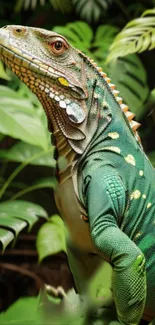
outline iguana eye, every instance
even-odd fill
[[[65,42],[61,40],[56,40],[54,41],[53,41],[51,45],[53,53],[56,54],[62,54],[66,49],[68,47],[66,42]]]

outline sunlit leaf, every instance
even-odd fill
[[[38,233],[37,240],[36,244],[39,256],[39,260],[40,262],[46,257],[50,255],[56,254],[62,251],[66,252],[65,240],[64,227],[63,222],[59,216],[55,215],[51,217],[49,222],[45,223],[40,229]]]
[[[30,230],[33,225],[35,224],[38,219],[38,217],[42,217],[47,219],[47,212],[40,206],[31,202],[17,200],[15,201],[7,201],[0,203],[0,241],[2,243],[3,249],[4,250],[8,244],[12,241],[12,239],[16,237],[21,231],[23,229],[28,225],[29,225],[28,229]],[[4,227],[9,229],[7,234],[7,230],[3,231],[1,227],[5,228]],[[11,229],[12,233],[9,233]]]
[[[5,248],[13,241],[14,237],[13,231],[12,233],[11,231],[1,228],[0,229],[0,242],[2,245],[2,252],[4,252]]]
[[[30,324],[39,325],[43,325],[42,322],[42,318],[38,308],[39,303],[38,298],[39,297],[22,297],[12,304],[11,305],[5,312],[0,314],[0,324],[3,325],[32,325]]]
[[[151,10],[147,10],[147,11],[143,13],[142,17],[140,18],[135,19],[129,22],[125,27],[116,37],[112,45],[111,44],[110,52],[107,59],[108,62],[118,57],[127,55],[127,54],[139,52],[138,53],[148,50],[151,50],[155,48],[155,10],[153,9]],[[150,17],[147,16],[149,13]]]

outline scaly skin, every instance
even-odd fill
[[[79,290],[83,290],[98,267],[105,259],[112,267],[112,292],[119,322],[125,325],[138,325],[142,317],[151,320],[155,315],[154,307],[155,303],[155,268],[154,264],[155,240],[155,172],[143,150],[136,131],[138,124],[132,120],[133,116],[122,102],[114,88],[104,73],[88,58],[79,51],[70,46],[66,40],[58,34],[41,29],[21,26],[6,26],[0,30],[0,57],[21,80],[25,82],[38,97],[46,112],[50,131],[52,131],[57,151],[57,158],[62,155],[66,158],[66,168],[62,171],[58,169],[57,175],[59,184],[56,194],[57,205],[69,231],[69,249],[71,253],[69,261]]]

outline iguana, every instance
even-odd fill
[[[80,291],[102,261],[108,262],[112,267],[112,293],[117,312],[117,316],[120,323],[126,325],[138,325],[142,318],[152,320],[155,315],[155,178],[155,171],[143,150],[137,131],[138,123],[132,120],[134,116],[122,102],[115,87],[105,73],[89,58],[69,44],[66,39],[57,33],[38,28],[19,26],[4,26],[0,31],[0,58],[38,97],[47,115],[49,130],[53,135],[53,139],[56,149],[57,162],[62,155],[67,162],[63,169],[57,163],[57,171],[58,187],[56,191],[56,200],[58,208],[69,232],[71,256],[70,261],[71,269],[75,275],[75,281]]]

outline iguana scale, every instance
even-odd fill
[[[116,308],[119,322],[125,325],[137,325],[142,318],[150,320],[155,316],[155,179],[155,171],[143,150],[137,131],[138,123],[132,120],[134,116],[122,102],[114,85],[110,83],[110,79],[96,66],[94,62],[69,44],[66,39],[57,33],[37,28],[18,26],[6,26],[0,29],[0,57],[12,70],[38,97],[47,114],[49,130],[53,132],[53,137],[56,148],[56,160],[61,156],[65,156],[66,166],[62,171],[57,164],[57,178],[59,183],[56,193],[56,200],[58,208],[69,231],[70,242],[69,246],[72,253],[70,264],[79,290],[86,284],[102,261],[107,261],[112,267],[112,293]]]

